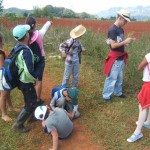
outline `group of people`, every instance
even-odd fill
[[[51,98],[50,107],[42,106],[45,100],[41,99],[42,83],[43,74],[45,66],[45,53],[43,43],[43,38],[48,29],[52,23],[51,21],[47,21],[40,30],[36,30],[36,22],[35,18],[30,16],[26,20],[25,24],[18,25],[13,28],[12,32],[15,39],[17,43],[9,55],[6,55],[5,50],[3,50],[3,36],[4,35],[0,34],[0,69],[1,67],[0,74],[1,79],[0,88],[0,107],[2,114],[2,119],[5,121],[11,121],[12,119],[7,115],[7,110],[11,110],[20,111],[15,123],[13,124],[12,128],[24,133],[29,131],[29,128],[25,127],[24,124],[27,119],[32,119],[34,114],[37,119],[43,114],[39,114],[39,117],[36,117],[39,109],[46,110],[44,116],[49,112],[49,120],[50,124],[42,122],[44,126],[47,133],[51,133],[53,135],[57,134],[60,139],[66,138],[71,132],[74,126],[72,120],[80,116],[78,109],[78,92],[77,88],[79,72],[80,61],[80,57],[81,53],[84,48],[80,42],[80,39],[85,32],[86,32],[86,28],[84,26],[80,25],[73,29],[70,33],[71,38],[60,45],[60,50],[63,56],[66,60],[62,85],[61,89],[58,89]],[[14,57],[16,53],[15,63],[14,63],[18,70],[17,75],[19,75],[18,79],[14,78],[15,86],[11,86],[11,82],[8,81],[3,74],[3,68],[12,54]],[[16,86],[22,93],[24,97],[24,102],[25,104],[21,111],[13,107],[10,96],[10,93]],[[73,75],[72,86],[71,88],[68,87],[69,81],[71,74]],[[55,143],[53,147],[57,148],[58,140],[56,143],[56,136],[53,136]],[[36,51],[40,48],[40,55],[39,57]],[[15,66],[8,66],[13,68]],[[53,128],[51,123],[53,123]],[[57,123],[60,121],[60,124]],[[34,49],[36,46],[36,50]],[[44,119],[45,117],[41,118]]]
[[[105,60],[104,69],[104,73],[106,76],[102,96],[105,102],[111,103],[112,101],[111,97],[113,93],[116,97],[122,98],[126,98],[126,96],[123,92],[122,88],[123,80],[123,71],[124,65],[126,62],[128,58],[128,54],[125,50],[125,46],[126,47],[131,43],[135,41],[135,38],[129,37],[125,39],[124,36],[124,31],[122,27],[128,23],[126,22],[130,22],[130,12],[126,10],[122,9],[118,12],[117,11],[118,16],[114,24],[109,28],[107,42],[110,48],[110,50]],[[138,93],[139,107],[139,117],[137,123],[136,121],[137,126],[133,134],[127,140],[129,143],[134,142],[138,140],[143,137],[142,131],[141,131],[143,126],[144,127],[150,129],[150,113],[149,109],[150,105],[150,98],[149,94],[150,86],[150,53],[148,53],[144,58],[138,67],[138,71],[142,71],[143,69],[143,82],[144,82],[141,90],[139,94]]]
[[[25,105],[19,114],[12,128],[19,130],[21,132],[27,132],[30,130],[24,126],[25,121],[33,114],[37,119],[42,120],[42,124],[45,132],[53,136],[53,149],[57,149],[58,145],[58,139],[64,139],[68,137],[71,133],[74,127],[72,120],[80,116],[78,109],[78,92],[77,88],[79,77],[79,71],[81,60],[81,52],[86,50],[81,43],[80,40],[86,31],[86,29],[83,25],[79,25],[70,31],[70,38],[64,42],[60,44],[59,49],[61,51],[61,55],[65,58],[65,65],[63,78],[62,82],[62,86],[56,90],[51,98],[50,105],[46,106],[43,105],[44,101],[41,97],[42,85],[43,72],[45,67],[45,53],[43,43],[43,38],[48,29],[52,23],[51,21],[47,21],[41,29],[39,30],[36,29],[36,21],[34,17],[28,17],[26,20],[26,24],[22,25],[18,25],[12,30],[13,35],[17,42],[14,48],[14,53],[18,51],[18,47],[21,47],[21,50],[18,55],[15,61],[18,68],[19,80],[17,87],[22,93],[24,97],[24,101]],[[104,73],[106,76],[106,78],[102,95],[104,101],[109,103],[113,102],[111,98],[112,94],[120,98],[127,98],[124,94],[122,89],[123,79],[123,71],[124,65],[128,58],[128,53],[124,50],[128,45],[135,41],[135,38],[129,37],[125,39],[124,33],[123,26],[130,22],[130,12],[126,10],[122,9],[117,13],[117,18],[114,24],[109,28],[107,41],[106,41],[110,48],[110,50],[105,60],[104,69]],[[150,85],[150,53],[148,53],[138,67],[139,71],[143,70],[143,79],[144,83],[140,92],[138,95],[139,105],[139,118],[137,122],[137,127],[132,136],[126,140],[129,142],[134,142],[139,139],[143,137],[143,135],[141,131],[143,126],[146,128],[150,128],[150,113],[149,109],[150,103],[149,89]],[[2,88],[0,84],[0,107],[2,114],[2,119],[5,121],[11,121],[12,119],[8,116],[6,106],[7,103],[8,110],[13,110],[18,111],[18,108],[13,108],[10,97],[10,92],[12,89],[7,90]],[[8,57],[3,49],[3,37],[0,33],[0,67],[2,67],[4,61]],[[32,44],[36,42],[41,50],[41,56],[38,60],[32,49]],[[72,76],[72,86],[70,89],[68,86],[71,74]],[[0,74],[2,71],[0,69]]]

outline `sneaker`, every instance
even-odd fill
[[[125,98],[127,97],[123,94],[117,97],[121,98]]]
[[[143,137],[143,134],[141,133],[137,135],[135,134],[134,134],[129,138],[126,140],[131,143],[136,141]]]
[[[143,124],[143,127],[150,129],[150,124]]]
[[[104,101],[108,103],[111,103],[112,102],[111,99],[105,99],[103,98]]]
[[[145,124],[144,122],[143,127],[150,129],[150,124]],[[136,125],[138,125],[138,121],[136,121]]]

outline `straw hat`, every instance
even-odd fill
[[[122,9],[118,12],[116,13],[119,15],[129,22],[130,22],[130,12],[128,10]]]
[[[79,25],[76,27],[72,30],[71,30],[70,34],[71,38],[75,39],[76,38],[77,38],[81,36],[86,32],[86,28],[82,25]]]

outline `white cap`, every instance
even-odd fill
[[[36,118],[40,120],[44,120],[45,115],[47,110],[47,107],[45,106],[38,106],[36,109],[34,114]]]

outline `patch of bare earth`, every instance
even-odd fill
[[[88,132],[87,127],[79,123],[79,119],[82,119],[82,117],[79,118],[73,121],[75,126],[74,129],[72,133],[67,139],[63,140],[59,140],[59,145],[58,150],[101,150],[103,149],[96,145],[95,145],[91,142],[91,138],[89,133]],[[52,143],[52,137],[49,135],[45,134],[42,130],[41,124],[40,122],[36,122],[34,125],[34,129],[30,132],[30,138],[32,138],[37,137],[43,141],[41,145],[41,142],[37,149],[40,150],[47,150],[52,147],[50,146]],[[43,84],[42,97],[45,101],[45,104],[49,104],[50,100],[51,89],[55,86],[53,82],[52,84],[52,79],[45,73],[44,72]]]

